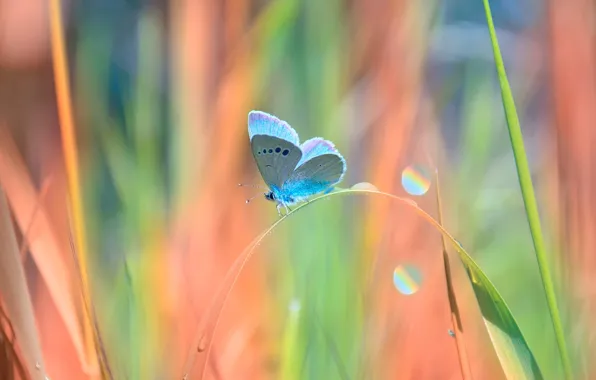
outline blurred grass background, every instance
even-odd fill
[[[289,122],[304,140],[316,135],[332,140],[346,158],[348,169],[342,188],[366,180],[385,192],[406,196],[400,182],[402,168],[417,162],[439,170],[445,226],[477,260],[511,308],[547,380],[562,378],[558,354],[532,247],[505,122],[481,1],[339,1],[289,0],[161,1],[105,0],[62,3],[88,244],[85,251],[93,311],[103,348],[89,347],[73,235],[73,222],[52,67],[48,5],[40,0],[20,1],[0,0],[0,184],[8,201],[42,350],[31,378],[38,378],[41,368],[53,379],[181,379],[189,357],[198,356],[188,379],[200,378],[201,356],[192,345],[201,318],[208,310],[233,261],[277,216],[273,205],[260,200],[245,204],[254,190],[236,187],[239,182],[262,184],[250,152],[246,123],[248,111],[259,108]],[[461,379],[446,295],[440,235],[407,209],[374,198],[344,197],[326,200],[300,211],[266,238],[241,275],[220,317],[204,379]],[[580,378],[593,378],[594,258],[593,161],[595,81],[593,75],[593,4],[580,1],[492,1],[493,15],[519,113],[552,259],[556,265],[568,336]],[[457,290],[466,327],[465,338],[474,379],[504,379],[461,266],[455,266]],[[400,295],[390,282],[394,267],[407,262],[417,266],[423,274],[421,290],[411,297]],[[8,314],[0,343],[4,348],[12,338],[10,327],[26,323]],[[432,215],[437,215],[437,204],[430,193],[414,200]],[[17,358],[26,361],[32,341],[17,341]],[[17,287],[0,288],[4,309]],[[5,371],[14,371],[15,355],[6,350]],[[106,365],[100,372],[95,356],[104,356]]]

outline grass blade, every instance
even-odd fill
[[[21,358],[17,352],[16,343],[14,339],[14,330],[10,321],[10,320],[4,311],[0,306],[0,376],[4,379],[18,379],[27,380],[28,378],[26,370]],[[14,376],[18,373],[18,377]]]
[[[483,319],[486,328],[502,368],[507,378],[542,379],[542,375],[535,359],[512,314],[495,287],[488,278],[464,251],[460,256],[472,285]],[[459,341],[458,337],[462,334],[461,321],[450,276],[451,272],[445,237],[442,236],[443,252],[447,282],[448,294],[454,322],[455,335],[463,374],[465,369],[464,365],[467,364],[468,377],[464,374],[464,378],[471,378],[463,340]],[[438,172],[435,178],[439,223],[442,223],[442,215]]]
[[[55,79],[56,94],[66,169],[69,185],[69,192],[71,203],[76,250],[81,268],[82,290],[84,303],[90,300],[89,282],[87,270],[87,239],[84,225],[83,206],[77,145],[71,99],[68,66],[63,28],[62,13],[63,8],[60,0],[51,0],[49,13],[51,34],[52,56]],[[98,367],[95,349],[95,337],[90,315],[83,316],[83,327],[87,359],[91,364],[92,369]],[[85,315],[90,310],[90,305],[85,305]]]
[[[529,167],[525,151],[523,138],[512,93],[508,81],[495,30],[488,0],[483,0],[495,62],[497,72],[501,89],[502,100],[520,184],[522,194],[540,272],[560,354],[566,378],[572,380],[572,370],[566,345],[563,328],[557,304],[555,291],[542,234],[540,219]]]
[[[472,287],[480,308],[486,328],[505,374],[508,379],[530,379],[541,380],[543,377],[535,359],[519,327],[505,301],[488,278],[459,244],[457,249],[463,264],[470,279]]]
[[[46,376],[41,347],[35,322],[33,308],[21,259],[10,217],[4,192],[0,190],[0,289],[7,313],[13,326],[16,339],[22,351],[25,364],[31,378],[43,380]]]
[[[472,379],[471,367],[468,358],[463,332],[462,319],[460,314],[452,279],[452,274],[446,242],[444,236],[442,236],[442,252],[444,264],[447,292],[452,320],[452,327],[455,332],[455,339],[461,373],[464,380]],[[435,173],[435,185],[438,215],[438,221],[443,226],[443,222],[438,170]]]
[[[46,285],[54,303],[68,330],[82,367],[87,371],[92,371],[85,354],[83,340],[80,330],[80,324],[76,307],[76,295],[72,292],[69,282],[69,267],[62,254],[60,242],[51,226],[51,222],[45,209],[39,203],[39,197],[15,144],[7,130],[2,126],[0,130],[0,183],[11,207],[17,224],[23,233],[32,256]],[[37,207],[40,208],[32,222],[33,211]]]

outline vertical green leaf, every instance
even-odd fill
[[[504,109],[517,170],[521,189],[536,255],[549,310],[551,315],[554,329],[566,378],[572,380],[572,372],[562,324],[558,309],[554,286],[552,279],[542,233],[539,213],[532,182],[531,175],[525,151],[523,138],[512,93],[508,81],[495,30],[488,0],[483,0],[487,21],[501,92]]]

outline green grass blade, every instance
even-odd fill
[[[572,371],[565,340],[563,328],[557,304],[555,290],[550,270],[540,223],[540,219],[529,167],[525,151],[523,138],[512,93],[508,81],[495,30],[488,0],[483,0],[494,56],[496,68],[500,84],[503,104],[521,189],[536,255],[549,310],[551,315],[556,338],[566,378],[572,380]]]
[[[502,297],[481,269],[464,249],[458,246],[457,250],[470,280],[483,317],[486,328],[507,379],[534,379],[539,380],[543,378],[534,356],[531,351],[509,308]]]

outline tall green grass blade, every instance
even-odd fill
[[[495,61],[496,68],[501,89],[502,100],[519,179],[520,185],[533,242],[549,310],[551,315],[556,338],[566,378],[572,380],[572,370],[566,345],[563,328],[557,304],[555,291],[542,234],[540,219],[529,167],[525,151],[523,138],[512,93],[508,81],[495,30],[488,0],[483,0]]]

